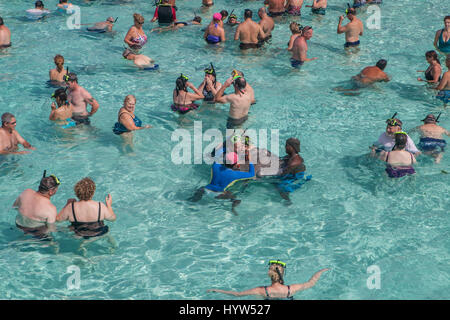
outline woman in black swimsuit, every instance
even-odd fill
[[[426,71],[419,71],[421,72],[425,72],[425,79],[423,79],[419,77],[417,81],[424,81],[430,83],[436,83],[436,84],[440,81],[441,77],[442,68],[439,60],[436,51],[432,50],[427,52],[426,52],[425,56],[427,61],[429,64],[429,66]]]
[[[204,80],[198,88],[199,91],[203,93],[204,97],[204,101],[208,102],[212,102],[214,101],[214,97],[218,91],[219,91],[222,86],[222,84],[221,83],[216,81],[216,75],[215,70],[212,63],[210,67],[205,69],[205,76]]]
[[[308,282],[299,284],[284,285],[284,277],[286,264],[278,260],[269,260],[269,270],[268,274],[271,279],[272,283],[270,286],[262,286],[240,292],[230,291],[226,291],[218,289],[210,289],[206,292],[216,292],[236,296],[258,295],[270,300],[277,299],[287,299],[292,300],[295,293],[302,290],[308,289],[314,286],[319,279],[322,273],[330,269],[323,269],[315,273]]]
[[[112,199],[110,195],[105,198],[106,205],[101,202],[92,201],[96,187],[94,182],[89,178],[84,178],[77,183],[74,188],[75,193],[79,201],[73,199],[69,199],[66,205],[57,216],[56,220],[59,221],[69,220],[72,224],[68,227],[78,236],[87,239],[101,236],[107,234],[109,229],[107,225],[104,224],[104,220],[114,221],[116,216],[112,208]]]

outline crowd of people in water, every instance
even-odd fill
[[[97,238],[109,232],[104,220],[114,221],[116,217],[112,207],[112,197],[108,195],[104,203],[93,200],[96,187],[94,181],[87,177],[76,183],[74,189],[77,199],[68,199],[66,205],[58,212],[51,200],[58,190],[61,181],[54,175],[47,176],[45,170],[37,191],[28,188],[21,193],[13,205],[19,212],[16,221],[17,228],[40,239],[48,240],[56,222],[69,220],[74,234],[85,239]],[[304,0],[265,0],[257,13],[259,21],[255,21],[252,9],[244,9],[242,22],[236,13],[224,10],[214,13],[202,32],[205,43],[215,46],[229,41],[228,33],[232,32],[241,50],[253,50],[269,44],[275,25],[288,26],[279,21],[280,17],[300,17],[304,12],[302,7],[310,7],[313,15],[327,15],[327,0],[313,0],[311,5],[303,5]],[[181,115],[193,112],[200,107],[199,102],[229,104],[229,111],[226,129],[240,129],[247,120],[251,106],[256,103],[255,92],[241,70],[232,69],[229,77],[222,83],[217,78],[216,69],[212,63],[204,69],[204,80],[197,86],[190,82],[188,75],[182,74],[175,80],[171,110]],[[421,124],[408,132],[419,132],[420,140],[417,146],[403,129],[403,124],[396,113],[386,121],[386,130],[370,148],[370,154],[386,163],[386,172],[389,178],[398,178],[415,174],[416,157],[422,154],[430,155],[437,164],[441,161],[446,144],[444,135],[450,136],[450,132],[438,124],[441,115],[427,114]],[[257,159],[260,151],[244,132],[230,136],[210,154],[215,161],[211,168],[212,176],[209,184],[198,189],[190,200],[196,202],[206,195],[231,201],[233,213],[241,201],[229,189],[235,182],[257,178],[260,167]],[[54,100],[50,107],[49,120],[58,122],[64,129],[90,125],[91,119],[100,108],[99,102],[79,83],[78,75],[64,67],[64,57],[58,53],[54,58],[55,68],[49,71],[49,80],[57,87],[52,96]],[[436,98],[442,100],[445,108],[450,98],[450,16],[445,16],[444,27],[436,32],[434,42],[435,50],[426,51],[425,57],[429,66],[417,80],[426,82],[437,91]],[[278,171],[272,175],[278,177],[277,188],[283,198],[290,202],[289,195],[312,177],[306,174],[306,166],[300,154],[300,140],[292,136],[285,143],[286,156],[279,159]],[[326,269],[320,270],[307,283],[285,286],[283,280],[286,264],[276,259],[269,263],[269,274],[273,285],[240,292],[235,292],[212,289],[210,291],[240,296],[245,295],[260,295],[267,298],[292,297],[295,292],[312,287]],[[137,68],[145,70],[155,70],[159,67],[155,60],[139,52],[147,43],[148,37],[143,27],[145,20],[141,14],[135,13],[133,17],[134,22],[123,39],[126,46],[122,54],[123,58],[132,61]],[[338,19],[337,34],[345,34],[344,48],[350,54],[356,53],[361,44],[360,39],[364,33],[364,23],[357,17],[359,10],[370,4],[381,4],[382,0],[355,0]],[[158,0],[151,22],[160,24],[149,32],[168,32],[191,26],[202,26],[202,18],[194,12],[193,20],[178,22],[176,0]],[[289,25],[291,35],[286,48],[292,54],[290,61],[292,68],[301,68],[305,63],[313,61],[318,57],[308,58],[308,42],[313,36],[313,27],[293,21]],[[0,155],[28,153],[36,149],[16,131],[16,118],[11,112],[4,112],[1,117],[2,125],[0,129]],[[151,128],[151,124],[144,124],[135,113],[137,98],[130,94],[125,97],[112,132],[124,138],[125,143],[132,144],[132,132]],[[384,72],[388,60],[380,59],[375,65],[366,67],[357,75],[351,78],[353,89],[335,88],[339,91],[358,91],[377,82],[387,82],[392,79]],[[86,32],[111,33],[118,18],[108,17],[103,21],[91,24],[86,28]],[[0,49],[5,50],[12,46],[11,31],[0,16]],[[27,10],[27,16],[31,19],[42,19],[51,14],[42,1],[35,1],[35,8]],[[70,14],[74,7],[69,1],[60,0],[56,10],[62,14]],[[214,5],[213,0],[202,0],[202,6],[206,8]],[[448,70],[443,72],[442,59]],[[245,159],[243,163],[239,161],[241,153]],[[26,150],[19,151],[18,145],[23,146]],[[343,26],[346,17],[349,22]]]

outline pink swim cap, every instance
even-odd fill
[[[236,164],[238,161],[238,155],[234,152],[230,152],[226,154],[226,163],[229,164]]]
[[[220,13],[216,13],[213,15],[213,19],[216,20],[221,20],[222,19],[222,15]]]

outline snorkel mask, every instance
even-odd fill
[[[268,266],[269,264],[269,266],[274,264],[282,266],[284,268],[286,268],[286,263],[283,262],[279,260],[269,260]]]
[[[50,189],[52,189],[57,187],[62,184],[61,183],[59,179],[53,174],[52,174],[49,176],[53,178],[55,183],[56,183],[56,186]],[[40,188],[47,189],[47,191],[50,190],[47,186],[40,185]],[[44,170],[43,177],[41,178],[46,178],[46,172],[48,171]]]
[[[397,112],[395,112],[393,116],[390,118],[386,120],[387,125],[392,126],[401,126],[403,125],[396,120],[398,119],[395,119],[395,117],[397,114]]]
[[[212,63],[210,63],[210,68],[205,68],[204,71],[206,74],[210,74],[215,76],[216,75],[214,67]]]
[[[189,78],[181,73],[180,77],[178,78],[181,78],[185,80],[186,82],[190,79]]]

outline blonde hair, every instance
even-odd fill
[[[76,184],[74,187],[74,191],[78,199],[82,201],[87,201],[92,199],[94,195],[96,188],[96,186],[94,182],[91,178],[87,177],[84,178],[78,182]]]
[[[133,16],[135,21],[141,24],[143,24],[145,21],[144,17],[141,15],[137,13],[134,13]]]
[[[136,98],[135,96],[130,94],[131,95],[127,95],[124,100],[123,104],[124,108],[126,104],[129,100],[133,99],[136,103]]]
[[[284,273],[284,269],[282,266],[275,264],[271,264],[273,265],[270,265],[268,274],[272,281],[273,282],[277,282],[281,284],[284,284],[284,279],[283,281]]]

